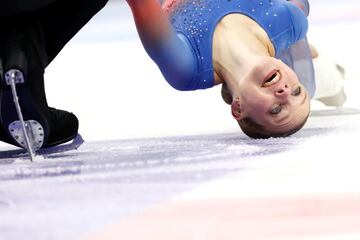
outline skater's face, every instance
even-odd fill
[[[277,59],[266,57],[260,61],[256,66],[249,70],[247,74],[242,78],[239,84],[240,93],[238,98],[233,100],[232,107],[232,112],[234,117],[238,120],[246,118],[250,118],[255,122],[263,127],[268,132],[277,134],[281,133],[285,133],[292,130],[306,121],[310,110],[310,98],[305,88],[299,81],[298,77],[288,66]]]

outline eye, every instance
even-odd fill
[[[277,105],[271,109],[270,114],[273,115],[279,114],[282,110],[282,108],[281,104],[279,104]]]
[[[294,96],[299,96],[301,94],[302,90],[300,86],[298,86],[291,94]]]

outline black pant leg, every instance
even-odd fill
[[[85,24],[105,6],[108,0],[57,0],[55,3],[50,5],[42,10],[40,16],[40,23],[42,27],[46,51],[48,58],[48,64],[56,57],[61,50]]]
[[[5,17],[13,16],[14,15],[22,14],[26,12],[33,11],[44,7],[50,4],[55,2],[57,0],[0,0],[0,18]]]

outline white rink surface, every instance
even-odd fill
[[[121,2],[109,3],[67,46],[47,70],[46,77],[47,96],[50,105],[72,111],[77,115],[80,121],[80,131],[86,142],[78,151],[55,155],[30,163],[25,159],[0,159],[0,239],[78,239],[93,232],[101,231],[107,225],[150,207],[169,201],[227,199],[306,196],[336,194],[360,194],[359,154],[360,110],[360,71],[358,62],[360,35],[360,3],[354,0],[338,1],[312,0],[309,40],[346,68],[345,90],[349,98],[343,109],[327,108],[313,101],[313,113],[304,129],[291,137],[282,139],[254,140],[247,138],[239,131],[236,123],[232,120],[229,107],[222,102],[219,87],[204,91],[188,92],[176,92],[162,78],[157,68],[146,55],[139,41],[127,6]],[[322,234],[304,239],[360,239],[360,231],[340,231],[335,235],[328,235],[325,226]],[[1,144],[1,149],[11,149],[9,145]]]

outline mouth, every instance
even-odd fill
[[[269,87],[279,82],[281,78],[281,75],[279,70],[275,69],[269,73],[265,78],[265,80],[264,80],[262,85],[261,86],[265,88]]]

